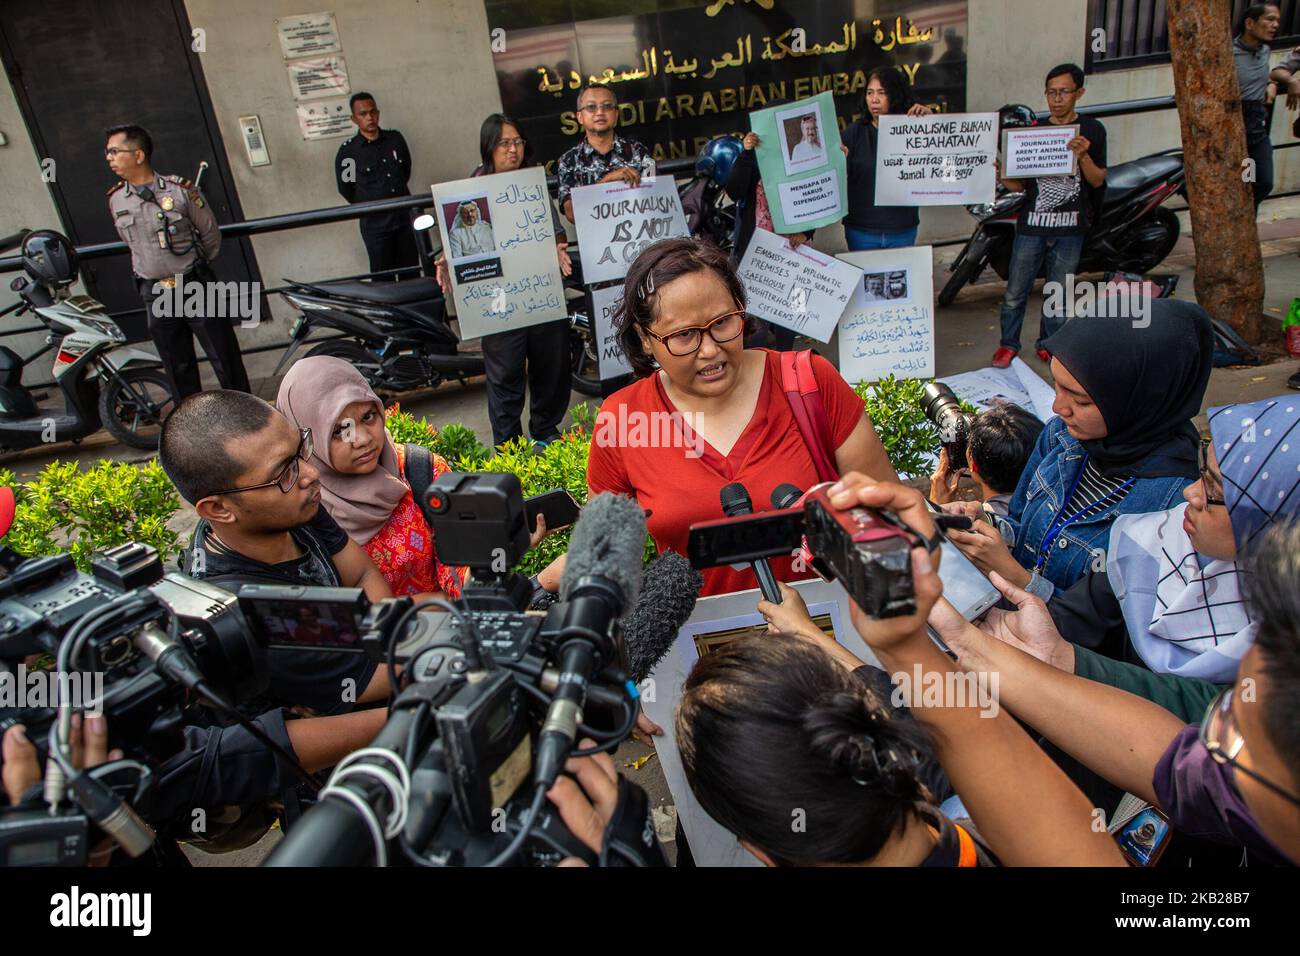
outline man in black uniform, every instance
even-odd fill
[[[148,328],[170,379],[177,401],[202,389],[192,337],[198,337],[223,388],[247,392],[251,390],[232,323],[232,310],[217,302],[219,289],[234,283],[216,283],[210,264],[220,250],[221,238],[215,216],[199,190],[188,179],[157,174],[151,166],[152,141],[147,131],[133,124],[108,129],[105,155],[111,169],[121,180],[108,191],[109,212],[117,232],[130,249],[133,268],[148,315]],[[193,302],[203,302],[203,315],[187,315]],[[192,293],[193,285],[202,284],[203,296]]]
[[[343,143],[336,154],[335,167],[337,188],[341,196],[350,203],[362,202],[409,195],[408,182],[411,170],[411,156],[401,132],[379,127],[380,112],[373,95],[358,91],[350,99],[353,120],[359,133]],[[418,264],[419,257],[408,211],[369,214],[360,220],[360,231],[368,253],[370,272],[378,272]]]

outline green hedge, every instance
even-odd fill
[[[140,466],[103,460],[85,471],[75,462],[51,462],[32,482],[18,483],[9,469],[0,469],[0,483],[14,488],[17,505],[15,520],[4,542],[20,555],[35,556],[71,552],[79,568],[88,570],[91,553],[132,540],[152,545],[167,562],[180,548],[179,536],[166,526],[182,505],[180,497],[156,461]],[[483,445],[473,431],[457,423],[439,428],[394,406],[388,410],[387,428],[395,441],[423,444],[442,456],[458,471],[510,472],[519,476],[525,497],[560,487],[568,490],[581,505],[587,500],[586,466],[596,409],[585,403],[571,409],[572,424],[557,441],[539,449],[523,438],[494,450]],[[916,477],[925,473],[927,456],[938,453],[939,433],[919,410],[924,381],[888,379],[856,386],[899,476]],[[568,548],[569,531],[552,533],[526,555],[518,570],[531,576]],[[653,545],[647,536],[646,560],[654,554]]]

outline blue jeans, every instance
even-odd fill
[[[847,244],[850,251],[860,251],[914,246],[919,226],[908,230],[885,232],[859,229],[845,225],[844,230]]]
[[[1038,236],[1018,233],[1014,241],[1006,290],[1000,312],[1001,334],[1001,345],[1018,352],[1026,304],[1045,258],[1047,282],[1065,283],[1067,275],[1076,272],[1084,245],[1084,235],[1053,237]],[[1036,347],[1064,324],[1065,316],[1051,317],[1041,313],[1039,335],[1036,341]]]

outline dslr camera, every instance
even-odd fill
[[[968,468],[968,442],[971,427],[978,415],[962,410],[960,401],[950,387],[940,382],[930,382],[925,386],[921,406],[923,413],[939,430],[942,447],[946,450],[950,468],[956,471]]]

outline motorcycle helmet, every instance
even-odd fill
[[[1000,130],[1033,127],[1036,123],[1036,114],[1029,106],[1021,104],[1009,104],[1002,107],[999,111]]]
[[[70,242],[64,235],[52,230],[38,230],[28,234],[22,242],[21,253],[24,269],[33,280],[51,288],[61,288],[75,282],[78,276],[78,255]]]
[[[719,186],[724,186],[736,161],[740,155],[743,148],[741,139],[730,134],[711,139],[700,151],[695,167],[697,175],[708,177]]]

